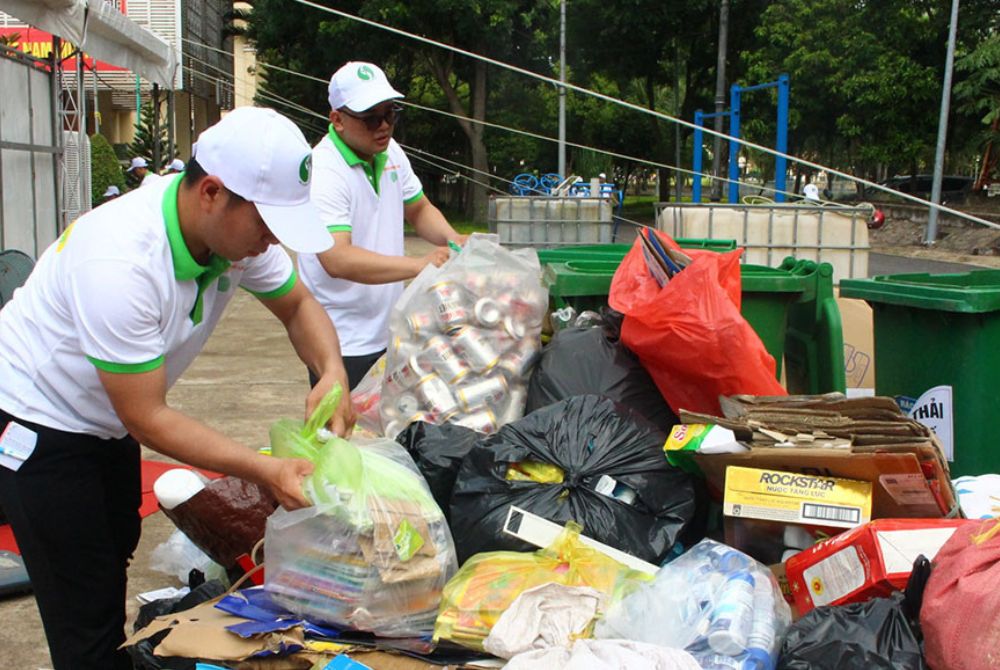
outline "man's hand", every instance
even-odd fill
[[[331,373],[324,375],[310,391],[306,400],[306,421],[310,417],[313,411],[321,400],[333,387],[335,383],[340,383],[343,393],[340,401],[329,423],[330,430],[341,437],[347,437],[352,430],[357,418],[351,401],[348,382],[345,371],[341,368],[337,373]]]
[[[445,263],[449,258],[450,254],[448,247],[437,247],[431,252],[423,256],[418,259],[420,270],[424,269],[428,264],[432,264],[436,267],[439,267]]]
[[[460,246],[464,246],[469,239],[469,235],[461,234],[457,234],[452,237],[451,241]]]
[[[313,464],[308,460],[296,458],[281,458],[262,456],[270,461],[264,483],[281,506],[290,511],[310,506],[311,502],[306,498],[302,491],[304,478],[313,472],[314,468]]]

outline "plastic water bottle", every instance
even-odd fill
[[[747,646],[748,655],[743,664],[743,670],[774,670],[773,654],[775,641],[774,595],[771,582],[766,574],[758,572],[753,575],[755,584],[754,589],[752,621]]]
[[[710,626],[707,637],[710,648],[716,653],[728,656],[737,656],[746,650],[751,629],[753,614],[755,583],[749,571],[741,570],[729,574],[726,583],[720,591],[717,603],[712,613]]]

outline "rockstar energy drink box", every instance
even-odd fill
[[[749,518],[787,523],[828,526],[840,528],[852,528],[869,521],[871,517],[872,483],[821,476],[814,476],[780,471],[738,467],[729,467],[726,474],[724,498],[724,514],[729,517]]]

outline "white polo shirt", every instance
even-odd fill
[[[0,408],[18,417],[56,429],[117,439],[127,434],[98,378],[97,369],[123,373],[148,371],[165,365],[168,384],[172,386],[200,351],[238,285],[263,298],[279,297],[291,290],[297,278],[290,258],[280,246],[271,246],[266,253],[233,264],[214,255],[207,267],[197,264],[184,243],[177,215],[177,191],[183,174],[135,190],[80,217],[41,256],[30,277],[0,313]]]
[[[404,256],[404,206],[423,197],[422,187],[401,147],[392,139],[386,151],[374,156],[374,166],[358,157],[331,128],[329,133],[313,148],[311,198],[329,232],[351,232],[352,245],[388,256]],[[388,316],[403,290],[403,282],[370,285],[329,277],[315,254],[300,254],[298,258],[299,271],[303,281],[325,308],[337,330],[344,356],[360,356],[374,353],[388,346]]]

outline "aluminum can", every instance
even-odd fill
[[[480,299],[475,303],[474,310],[475,318],[478,324],[487,328],[493,328],[499,325],[503,318],[503,313],[498,303],[491,298],[485,297]]]
[[[524,338],[527,331],[526,325],[524,321],[517,317],[512,315],[507,315],[504,320],[504,329],[511,337],[517,340]]]
[[[406,321],[408,327],[411,333],[415,336],[427,337],[428,333],[434,332],[437,328],[438,323],[436,314],[428,311],[414,311],[407,316]]]
[[[469,323],[471,319],[470,309],[467,303],[467,297],[461,286],[456,281],[445,281],[432,285],[428,290],[435,312],[437,322],[443,332],[450,333]]]
[[[454,383],[463,378],[469,371],[469,367],[453,348],[450,340],[443,336],[438,335],[429,339],[420,354],[420,360],[424,365],[429,366],[450,384]]]
[[[517,379],[522,379],[526,377],[535,363],[540,351],[534,340],[526,338],[519,341],[504,354],[499,364],[502,369]]]
[[[434,414],[443,418],[453,413],[459,409],[456,401],[448,387],[447,383],[435,374],[430,374],[419,382],[416,388],[417,396],[423,401],[425,408]]]
[[[390,391],[401,392],[415,387],[428,372],[423,366],[416,356],[410,356],[404,360],[404,362],[391,371],[386,377],[386,385]]]
[[[507,384],[505,378],[501,375],[492,375],[462,386],[457,390],[456,394],[459,404],[464,411],[471,412],[489,403],[494,403],[503,398],[507,390]]]
[[[480,411],[463,416],[454,421],[455,424],[483,433],[492,433],[496,431],[498,427],[498,423],[494,414],[490,409]]]
[[[473,370],[483,372],[490,370],[499,362],[500,356],[490,341],[474,328],[465,326],[453,334],[453,342],[455,347]]]
[[[399,395],[395,398],[394,403],[396,412],[401,416],[405,417],[409,417],[419,412],[420,408],[420,403],[416,396],[412,394],[407,393]]]
[[[527,395],[526,387],[522,385],[510,385],[505,402],[505,406],[499,417],[499,425],[503,425],[522,419],[526,405]]]
[[[485,274],[479,273],[468,273],[463,277],[462,282],[463,285],[468,291],[474,295],[480,295],[484,293],[489,285],[489,279]]]

